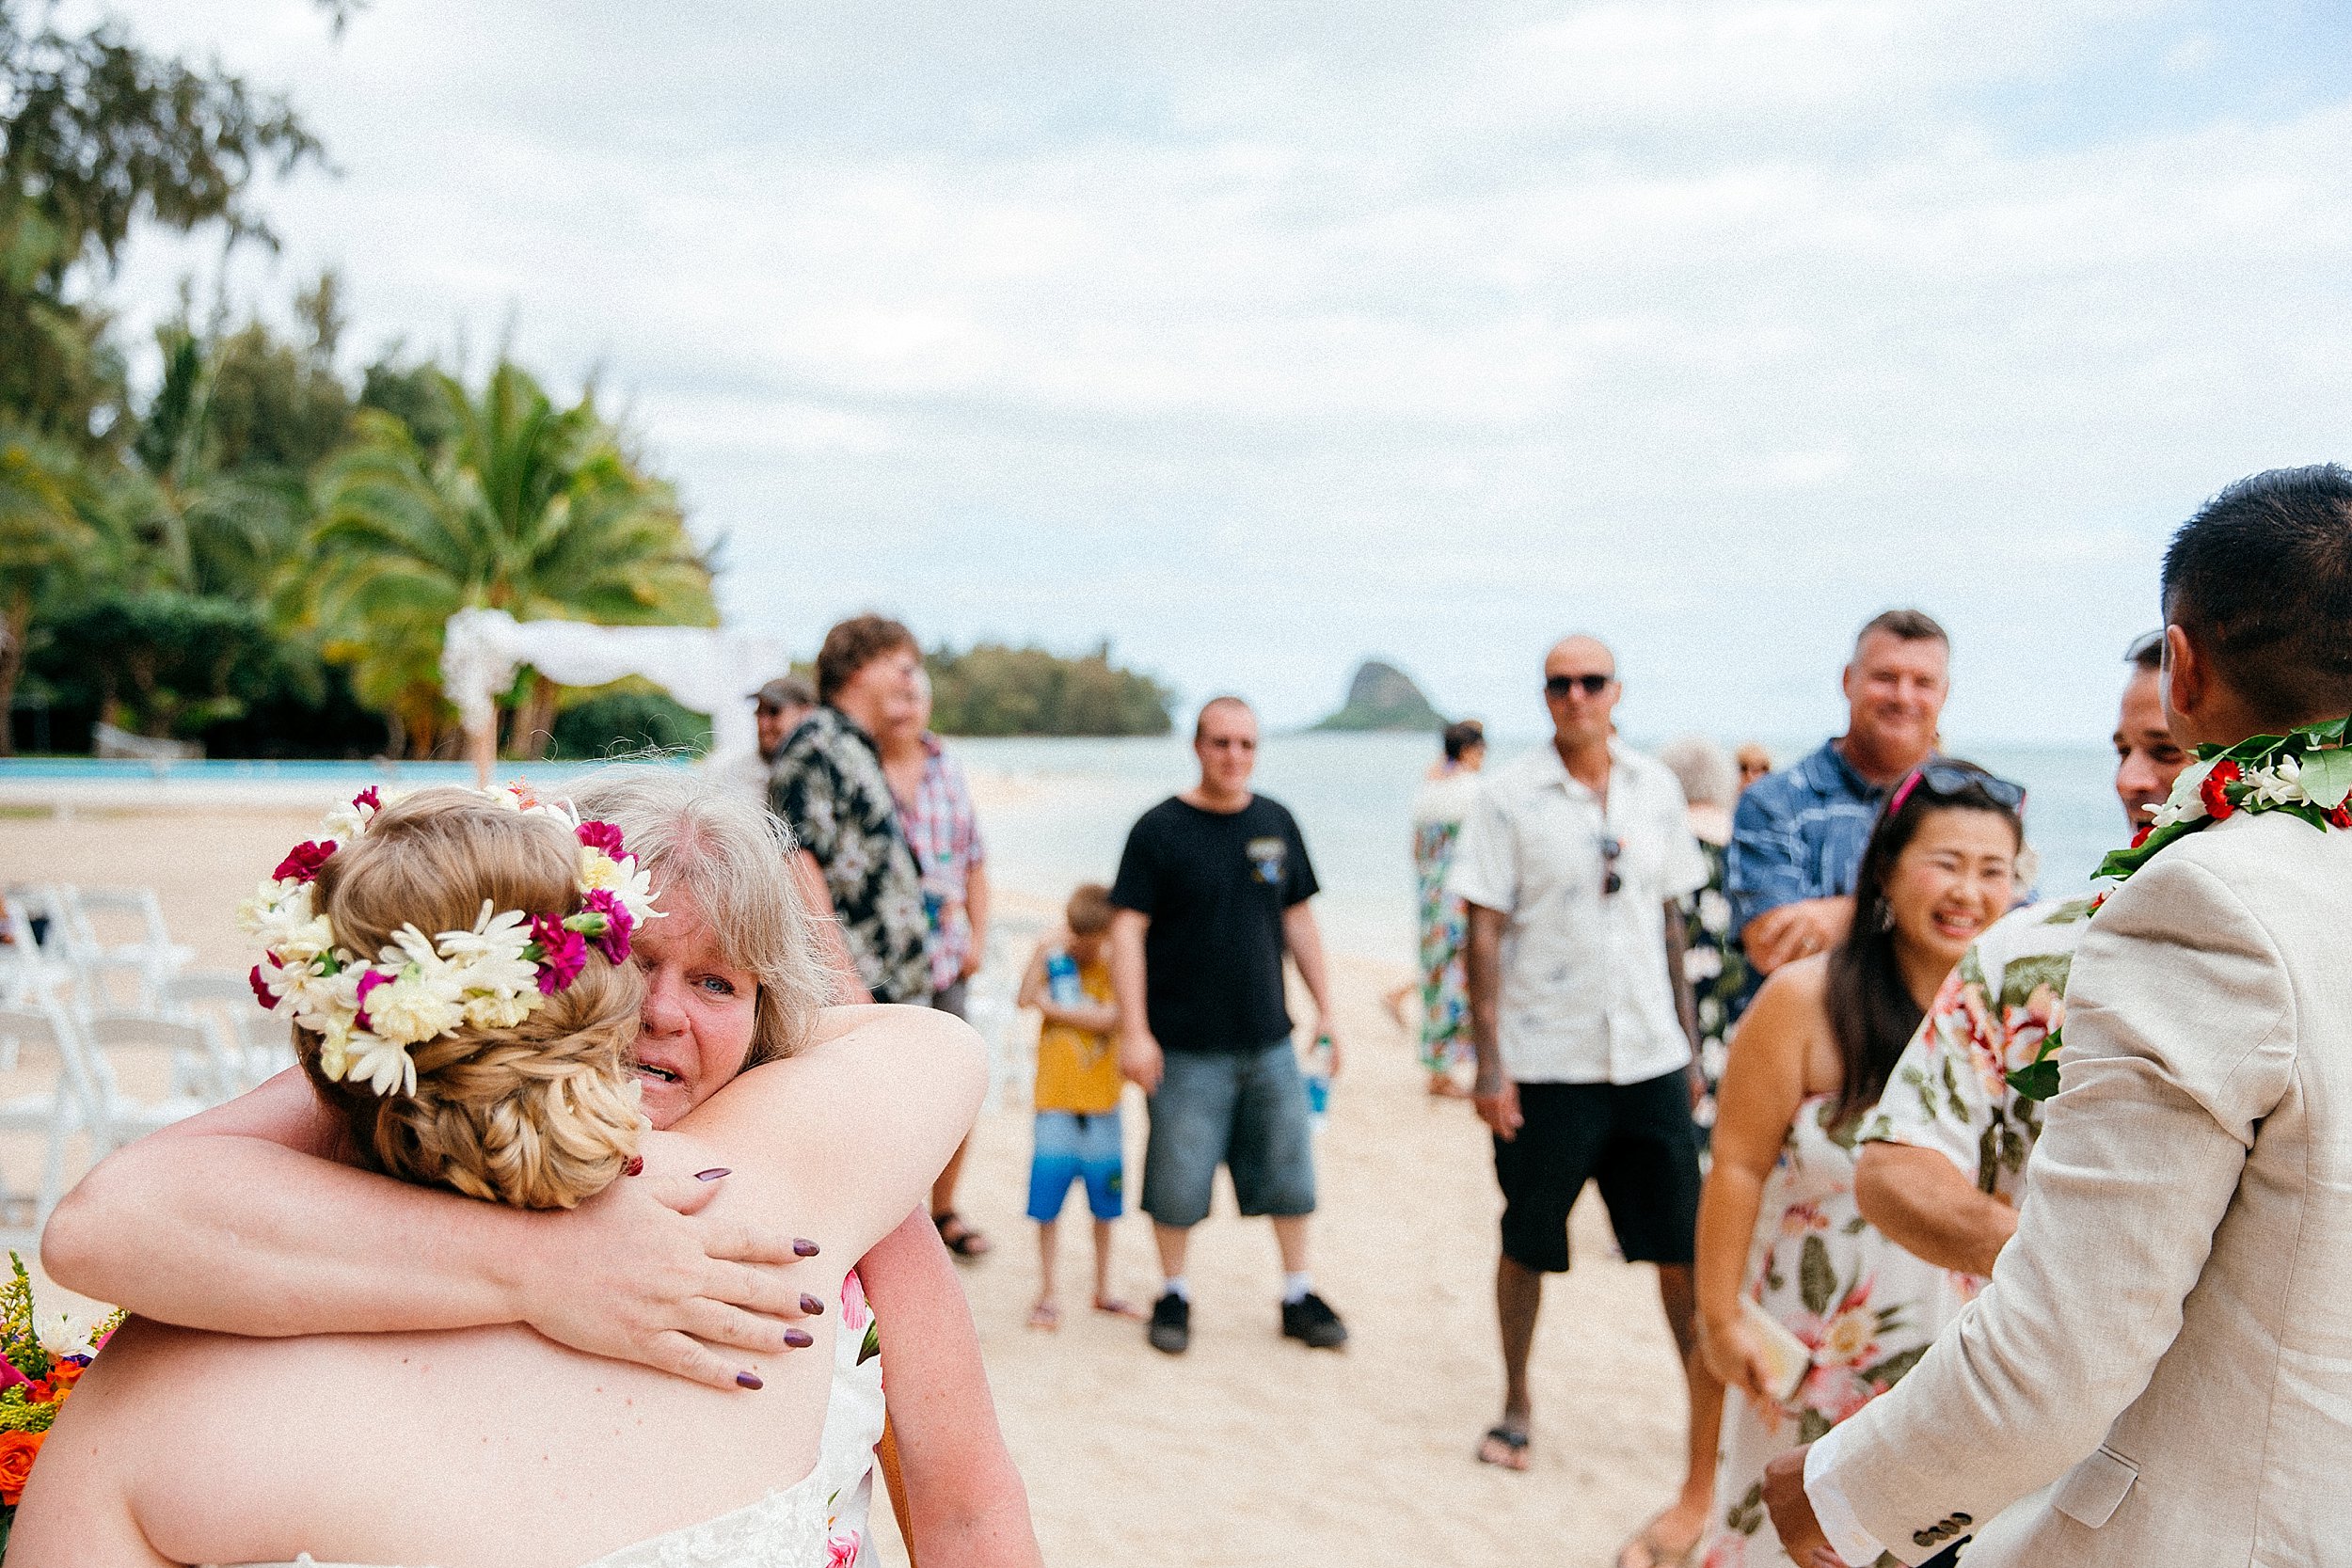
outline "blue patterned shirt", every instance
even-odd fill
[[[1746,789],[1738,802],[1726,867],[1726,891],[1731,901],[1734,933],[1768,911],[1803,900],[1851,895],[1857,880],[1860,862],[1887,790],[1871,786],[1843,757],[1832,740],[1788,768],[1772,774]],[[1756,975],[1734,1006],[1734,1014],[1743,1011],[1761,977]]]

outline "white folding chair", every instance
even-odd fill
[[[127,1010],[103,1010],[89,1015],[79,1027],[87,1051],[86,1079],[90,1090],[88,1122],[92,1134],[94,1158],[226,1100],[238,1079],[229,1053],[213,1022]],[[135,1083],[144,1081],[163,1085],[162,1091],[150,1097],[133,1093],[125,1085],[126,1069]],[[191,1079],[201,1086],[190,1093],[177,1085]]]
[[[194,959],[193,949],[171,941],[157,895],[150,888],[78,888],[71,884],[55,884],[48,890],[54,914],[62,924],[68,958],[87,976],[84,1005],[94,1008],[110,1003],[105,976],[127,973],[135,983],[135,1003],[143,1008],[155,1006],[161,982]],[[110,926],[128,925],[127,940],[105,941],[94,917],[105,919]]]
[[[24,1005],[49,995],[54,989],[70,978],[70,972],[62,961],[44,952],[37,941],[29,909],[21,890],[12,887],[0,895],[0,934],[8,939],[0,943],[0,1004]]]
[[[246,975],[228,970],[188,969],[170,975],[161,984],[161,1009],[167,1016],[213,1022],[229,1052],[235,1093],[257,1085],[295,1062],[288,1024],[259,1006]],[[174,1092],[200,1093],[204,1087],[195,1061],[175,1066]]]
[[[63,1193],[67,1143],[88,1125],[89,1090],[86,1057],[72,1020],[56,1002],[44,999],[20,1006],[0,1005],[0,1037],[20,1067],[31,1066],[45,1052],[56,1067],[52,1086],[0,1100],[0,1133],[40,1133],[46,1140],[40,1177],[32,1188],[18,1188],[0,1180],[0,1231],[11,1245],[37,1246],[40,1231]]]

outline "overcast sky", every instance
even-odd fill
[[[2352,456],[2352,29],[2327,5],[2267,0],[1661,0],[1607,4],[695,4],[373,2],[337,41],[308,0],[144,0],[113,8],[150,46],[205,53],[292,96],[339,166],[268,192],[284,253],[238,266],[233,285],[272,311],[324,264],[346,279],[354,367],[392,340],[484,362],[501,340],[564,391],[592,373],[684,496],[698,535],[725,538],[727,618],[809,650],[834,617],[873,606],[902,615],[927,641],[1009,638],[1076,651],[1101,639],[1196,700],[1230,688],[1284,724],[1335,705],[1359,657],[1397,661],[1447,710],[1532,729],[1541,651],[1559,631],[1593,629],[1619,650],[1630,732],[1806,735],[1836,725],[1836,673],[1856,625],[1891,604],[1925,607],[1956,635],[1956,740],[2103,739],[2131,634],[2152,624],[2162,541],[2216,487],[2258,467]],[[116,291],[137,335],[212,252],[152,241],[135,249]]]

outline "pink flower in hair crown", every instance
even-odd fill
[[[550,995],[569,986],[584,967],[588,945],[580,934],[568,928],[557,918],[539,915],[532,917],[530,925],[534,951],[526,954],[537,963],[537,986],[542,994]]]
[[[597,820],[583,820],[577,826],[576,834],[579,842],[584,846],[601,850],[617,861],[626,855],[624,837],[620,829],[612,823]]]
[[[357,1027],[364,1031],[373,1028],[367,1010],[367,1003],[370,992],[382,985],[390,983],[391,977],[379,969],[370,968],[361,972],[356,983],[355,999],[357,1010],[355,1022]]]
[[[307,883],[314,880],[325,862],[336,852],[338,846],[332,839],[323,842],[306,841],[298,845],[281,861],[272,875],[278,880],[293,880]]]
[[[628,962],[630,953],[634,919],[627,906],[618,895],[610,890],[598,889],[588,894],[583,901],[582,915],[601,917],[602,928],[590,933],[590,939],[610,963],[616,965]]]

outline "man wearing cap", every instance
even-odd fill
[[[768,681],[745,699],[754,703],[757,739],[755,754],[731,759],[725,768],[728,782],[765,800],[772,769],[788,738],[817,707],[815,688],[803,676],[787,674]]]

